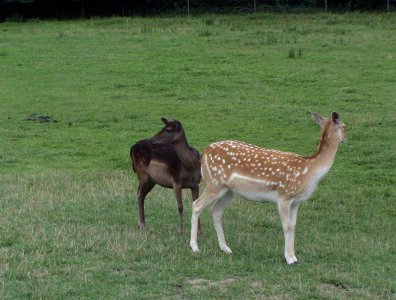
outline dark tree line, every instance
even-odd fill
[[[324,8],[325,4],[329,9],[338,10],[353,10],[357,9],[370,10],[386,9],[388,3],[395,4],[396,0],[0,0],[0,18],[20,20],[32,18],[59,18],[57,19],[81,17],[84,18],[95,16],[120,16],[143,15],[152,15],[166,13],[186,13],[188,8],[193,12],[241,12],[271,10],[276,10],[295,7],[305,7]]]

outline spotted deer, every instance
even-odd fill
[[[201,179],[199,158],[201,157],[197,150],[189,146],[182,124],[176,120],[170,120],[163,118],[164,127],[156,135],[149,139],[140,140],[131,147],[130,154],[133,171],[136,172],[139,182],[137,193],[137,199],[139,210],[139,227],[145,230],[145,222],[144,203],[146,195],[151,191],[156,184],[168,188],[172,188],[175,194],[178,206],[179,218],[179,225],[178,232],[182,235],[184,230],[183,219],[182,189],[188,188],[191,189],[192,197],[193,201],[197,199],[199,195],[199,184]]]
[[[314,119],[322,128],[322,136],[320,145],[318,150],[314,155],[307,157],[292,153],[262,148],[257,146],[237,141],[224,141],[213,143],[206,148],[201,157],[201,171],[206,187],[204,192],[193,204],[190,246],[194,252],[198,252],[197,235],[197,224],[199,216],[206,206],[214,203],[212,215],[220,249],[227,253],[232,252],[226,243],[222,226],[222,216],[231,199],[235,195],[248,200],[273,202],[277,205],[284,233],[285,245],[285,257],[287,264],[297,263],[294,247],[294,236],[299,204],[308,199],[312,194],[320,181],[329,171],[333,163],[339,143],[346,141],[345,126],[341,121],[337,112],[333,112],[330,118],[324,118],[316,113],[312,113]]]

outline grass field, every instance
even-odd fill
[[[0,299],[158,299],[396,299],[395,183],[396,133],[396,14],[254,14],[163,18],[114,18],[79,21],[35,21],[0,24]],[[300,208],[296,235],[296,251],[301,263],[290,268],[283,260],[283,234],[276,207],[272,204],[259,204],[235,199],[224,218],[225,235],[234,254],[226,255],[219,250],[209,210],[201,216],[205,234],[199,240],[201,252],[195,256],[189,249],[191,206],[190,192],[184,192],[186,235],[177,236],[177,207],[172,191],[157,187],[147,198],[146,208],[148,231],[140,232],[137,226],[138,217],[135,197],[137,181],[130,169],[129,148],[135,141],[154,135],[161,127],[160,117],[167,116],[182,121],[191,145],[202,151],[210,142],[223,139],[234,139],[307,155],[316,152],[321,131],[309,116],[308,109],[328,116],[333,111],[339,112],[347,127],[348,142],[340,146],[334,166],[311,199]]]

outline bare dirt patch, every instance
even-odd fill
[[[200,289],[204,289],[213,287],[217,287],[222,290],[225,290],[228,286],[234,282],[235,282],[235,279],[231,278],[229,279],[225,279],[217,281],[204,279],[200,278],[196,278],[198,279],[194,279],[188,280],[188,283],[194,288]]]

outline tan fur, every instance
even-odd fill
[[[294,230],[299,202],[309,199],[319,182],[327,173],[333,163],[339,142],[345,141],[344,124],[338,120],[338,114],[333,113],[332,118],[326,119],[314,113],[314,118],[322,128],[322,139],[319,149],[313,156],[305,157],[297,154],[264,148],[238,141],[223,141],[214,143],[208,146],[204,151],[201,158],[201,170],[206,187],[204,194],[194,202],[192,223],[191,246],[195,252],[199,250],[196,243],[195,220],[204,208],[214,202],[214,220],[220,246],[224,251],[230,253],[231,251],[225,243],[223,231],[221,224],[221,217],[233,194],[249,200],[273,202],[277,204],[285,233],[285,256],[288,263],[293,263],[297,261],[294,254]]]

